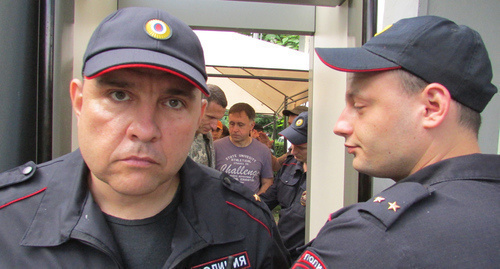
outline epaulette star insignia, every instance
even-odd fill
[[[384,198],[380,196],[379,196],[375,198],[374,198],[373,202],[380,203],[383,201],[385,201],[385,198]]]
[[[398,211],[396,210],[400,208],[399,204],[398,206],[395,200],[393,203],[389,203],[391,202],[387,203],[389,204],[388,210],[393,210],[394,212]]]
[[[256,199],[255,200],[260,202],[261,200],[259,196],[260,195],[255,194],[252,196]]]

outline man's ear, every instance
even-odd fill
[[[81,113],[83,98],[83,84],[80,80],[76,79],[73,79],[70,84],[70,96],[74,112],[75,112],[77,119],[78,119]]]
[[[202,99],[201,102],[201,112],[198,122],[198,126],[200,125],[205,113],[208,102],[206,99]]]
[[[448,114],[450,107],[452,99],[450,94],[446,87],[438,83],[431,83],[422,91],[421,96],[425,111],[423,116],[423,128],[435,128],[441,124]]]

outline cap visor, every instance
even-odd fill
[[[83,75],[88,78],[94,78],[113,70],[132,67],[146,67],[159,69],[173,74],[186,80],[202,91],[205,95],[209,94],[206,84],[206,79],[202,73],[192,66],[174,57],[165,54],[147,50],[139,49],[118,49],[101,52],[86,61],[83,71]]]
[[[278,134],[283,136],[293,144],[296,145],[300,145],[306,143],[307,143],[307,137],[294,130],[293,128],[289,127],[286,128]]]
[[[315,50],[318,56],[323,63],[331,68],[345,72],[372,72],[390,70],[401,68],[400,66],[388,60],[369,51],[362,47],[355,48],[316,48]]]

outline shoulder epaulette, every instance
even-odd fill
[[[268,208],[266,204],[262,201],[261,200],[260,196],[254,193],[248,188],[246,187],[241,183],[229,175],[225,173],[222,173],[220,177],[225,187],[240,195],[240,196],[256,205],[260,208],[267,212]]]
[[[211,177],[214,178],[221,180],[222,184],[227,188],[238,193],[242,196],[249,200],[253,201],[255,200],[259,200],[259,202],[261,198],[257,199],[258,196],[254,196],[252,192],[246,187],[228,174],[205,166],[203,165],[198,165],[201,169]]]
[[[367,202],[359,204],[358,210],[370,214],[380,221],[387,229],[407,210],[415,203],[431,195],[431,190],[430,190],[421,184],[414,182],[405,182],[403,183],[398,183],[372,198]]]
[[[36,171],[37,167],[35,163],[31,161],[27,163],[25,163],[25,164],[7,171],[1,174],[0,177],[0,188],[6,187],[12,185],[23,182],[31,178]]]

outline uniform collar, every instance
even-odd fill
[[[498,181],[500,173],[500,155],[476,154],[470,154],[472,155],[467,155],[443,160],[437,163],[427,166],[399,182],[417,182],[427,187],[439,183],[447,181],[464,179],[475,180],[491,180]]]
[[[300,172],[304,172],[303,166],[303,162],[298,161],[293,155],[288,155],[286,161],[285,159],[284,165],[288,165],[289,166],[293,165],[293,166],[292,170],[293,168],[295,171],[299,170]]]

